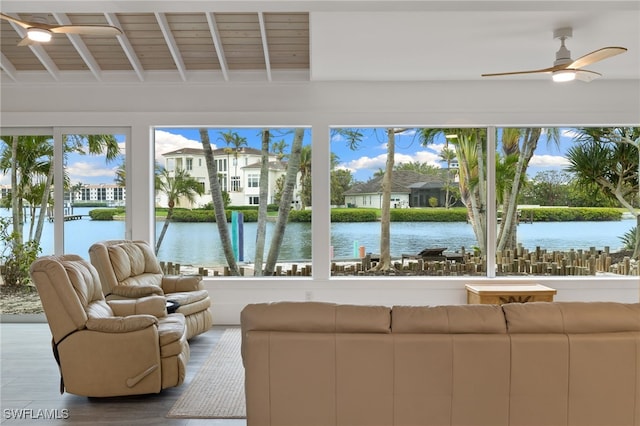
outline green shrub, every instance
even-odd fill
[[[565,207],[554,207],[552,208],[529,208],[521,210],[521,220],[526,221],[533,219],[534,222],[577,221],[614,221],[621,220],[622,214],[619,209],[611,208],[597,208],[579,207],[575,208]]]
[[[391,209],[390,213],[392,222],[466,222],[467,218],[467,209],[463,207],[461,208],[452,208],[448,209],[444,208],[423,208],[401,209]]]
[[[331,222],[370,222],[378,220],[379,214],[377,209],[351,208],[336,208],[331,210]]]
[[[107,208],[103,209],[99,208],[100,209],[94,209],[89,211],[89,215],[92,220],[101,221],[108,221],[113,220],[114,215],[124,214],[125,210],[122,208]]]
[[[206,210],[196,209],[192,210],[182,209],[176,209],[173,214],[172,220],[176,222],[189,222],[194,223],[215,222],[215,212],[212,210]],[[258,218],[258,212],[252,209],[248,210],[235,210],[243,213],[243,222],[257,222]],[[225,210],[227,222],[231,222],[232,212],[231,210]]]
[[[311,222],[311,217],[312,211],[310,210],[291,210],[289,214],[288,221],[291,222]]]
[[[173,211],[172,221],[177,222],[189,222],[194,223],[211,222],[215,222],[215,214],[213,210],[197,210],[177,209]]]

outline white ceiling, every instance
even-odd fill
[[[384,1],[362,0],[346,1],[281,0],[277,1],[255,0],[214,1],[196,0],[122,0],[106,1],[66,0],[3,0],[0,9],[3,13],[17,14],[40,13],[98,13],[112,14],[142,12],[146,13],[309,12],[309,69],[293,70],[247,70],[223,73],[219,70],[204,71],[165,70],[164,79],[168,74],[183,82],[209,79],[216,81],[268,80],[315,81],[373,81],[479,80],[482,73],[513,71],[544,68],[552,65],[560,42],[553,39],[553,30],[562,27],[573,27],[573,37],[566,43],[574,59],[604,46],[622,46],[628,49],[626,53],[592,65],[588,69],[601,73],[605,79],[640,79],[640,0],[600,1],[469,0],[430,1],[411,0]],[[14,70],[10,78],[2,72],[3,84],[27,84],[38,78],[52,80],[50,73],[43,71],[26,73]],[[549,77],[542,75],[498,77],[504,79],[536,79]],[[132,80],[144,83],[145,79],[131,70]],[[105,71],[102,81],[109,82],[109,72]],[[148,72],[146,79],[153,79],[154,72]],[[11,59],[3,55],[3,66]],[[120,73],[118,82],[124,78]]]

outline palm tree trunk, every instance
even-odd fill
[[[297,176],[300,165],[300,160],[302,149],[302,145],[304,134],[304,128],[296,128],[292,145],[291,153],[288,164],[286,176],[277,219],[272,240],[264,269],[264,276],[272,275],[275,268],[287,223]]]
[[[263,272],[262,269],[266,236],[266,230],[269,178],[268,174],[269,170],[268,166],[269,162],[269,152],[270,130],[264,129],[262,133],[261,162],[260,177],[259,200],[258,219],[257,228],[255,256],[254,261],[254,276],[262,276]]]
[[[39,245],[41,239],[44,223],[45,216],[47,213],[47,209],[50,192],[50,189],[53,183],[54,175],[54,167],[52,159],[50,161],[50,166],[47,174],[47,178],[43,192],[40,208],[40,212],[38,217],[38,221],[34,238],[34,241]]]
[[[212,200],[214,207],[216,221],[223,250],[229,269],[230,273],[235,276],[241,275],[240,274],[236,261],[229,231],[227,223],[222,192],[217,176],[217,168],[214,161],[211,146],[207,129],[201,128],[199,131],[204,152],[209,178]]]
[[[22,243],[23,238],[22,233],[23,235],[22,210],[20,201],[21,199],[21,191],[18,186],[18,163],[17,159],[18,155],[18,136],[12,136],[11,169],[11,195],[12,211],[13,231],[16,235],[16,241]]]
[[[386,166],[382,181],[382,195],[381,218],[380,251],[380,261],[371,269],[375,271],[386,271],[394,269],[391,262],[390,245],[390,204],[391,192],[392,176],[395,152],[395,131],[392,127],[387,129],[388,143]]]
[[[164,222],[163,227],[160,234],[157,242],[156,245],[155,251],[156,255],[157,255],[168,228],[171,221],[172,216],[173,212],[173,208],[169,208],[167,212],[167,215]]]
[[[510,189],[504,198],[503,211],[503,215],[498,236],[497,251],[501,251],[507,249],[515,249],[517,238],[517,199],[520,188],[520,183],[526,171],[537,145],[541,132],[540,128],[530,129],[526,130],[523,136],[523,145],[518,158],[513,182]]]

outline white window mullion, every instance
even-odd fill
[[[489,126],[487,129],[487,145],[486,149],[487,165],[486,183],[487,187],[487,210],[486,215],[487,231],[486,239],[487,245],[486,249],[487,275],[488,278],[496,278],[496,267],[495,263],[496,255],[497,229],[496,182],[496,126]]]

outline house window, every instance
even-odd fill
[[[254,174],[249,174],[247,177],[247,187],[250,188],[258,188],[259,186],[259,176]]]
[[[192,171],[193,169],[193,159],[191,158],[187,158],[186,161],[186,170],[188,171]]]
[[[234,192],[239,192],[241,187],[240,184],[240,177],[238,176],[232,176],[231,179],[231,191]]]
[[[259,197],[257,196],[251,196],[247,199],[249,199],[249,205],[259,205]]]

